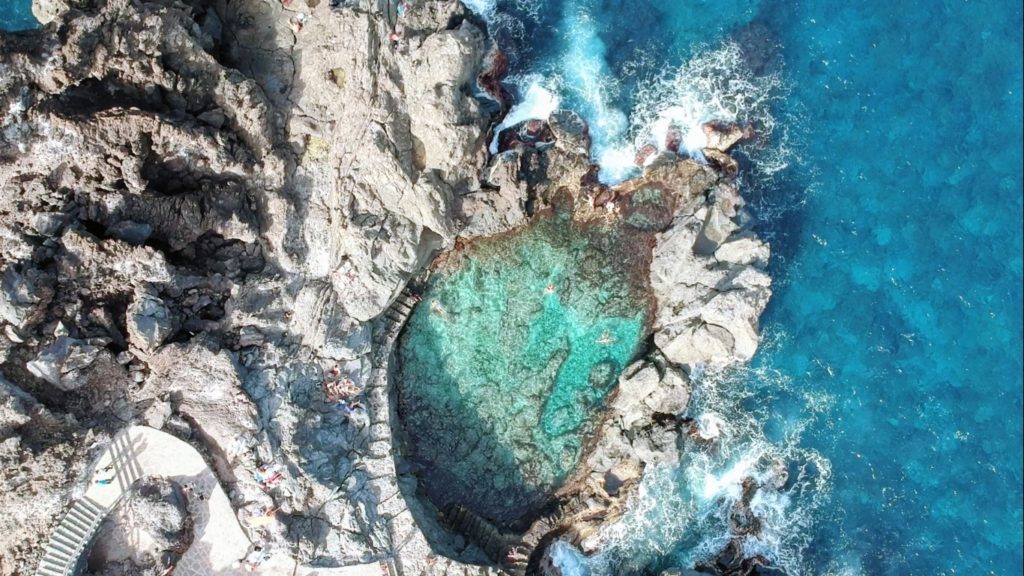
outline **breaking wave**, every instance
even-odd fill
[[[750,477],[760,486],[750,503],[750,510],[760,523],[759,531],[740,537],[746,556],[762,555],[791,576],[811,573],[802,558],[810,542],[811,528],[829,494],[831,464],[823,455],[800,446],[801,433],[811,420],[827,413],[833,399],[826,397],[798,397],[805,408],[802,417],[780,422],[769,406],[771,397],[781,394],[801,396],[790,387],[791,379],[766,367],[704,372],[694,384],[694,398],[687,414],[698,422],[703,437],[715,437],[709,448],[687,441],[677,464],[666,464],[647,472],[621,520],[605,529],[598,537],[598,554],[586,559],[587,572],[595,576],[648,572],[673,567],[689,567],[712,560],[734,537],[729,528],[730,512],[743,495],[743,482]]]
[[[726,42],[714,48],[698,49],[690,59],[678,68],[660,72],[655,78],[642,82],[633,102],[628,131],[624,137],[602,149],[595,149],[595,156],[601,161],[606,180],[617,181],[633,176],[637,171],[633,162],[636,153],[646,145],[653,145],[660,150],[666,149],[666,136],[672,126],[682,134],[681,150],[702,161],[701,149],[707,144],[701,125],[711,121],[736,122],[754,125],[758,139],[749,149],[753,150],[753,167],[760,176],[769,176],[785,168],[789,162],[791,154],[787,130],[781,130],[776,115],[777,104],[786,97],[787,88],[779,73],[757,75],[747,65],[741,48],[736,43]]]
[[[799,119],[778,116],[789,90],[781,71],[755,74],[739,44],[727,41],[690,50],[681,65],[670,64],[672,55],[641,51],[616,69],[625,73],[617,78],[608,62],[609,50],[592,2],[564,3],[560,10],[544,11],[535,0],[490,1],[476,0],[466,3],[486,20],[512,62],[512,73],[505,81],[521,97],[495,132],[528,119],[543,119],[561,105],[579,113],[591,128],[593,160],[601,166],[600,179],[610,185],[637,175],[636,155],[648,145],[664,151],[669,130],[681,133],[680,151],[703,162],[702,149],[707,145],[702,125],[713,120],[753,125],[757,138],[741,147],[738,155],[747,157],[742,183],[751,189],[758,218],[771,221],[800,202],[806,191],[799,191],[786,203],[775,197],[761,207],[756,190],[765,188],[798,157]],[[767,366],[746,366],[723,371],[709,370],[694,374],[694,397],[687,415],[697,422],[702,436],[715,438],[709,450],[687,441],[676,463],[647,471],[623,518],[597,535],[596,554],[587,557],[563,543],[558,544],[556,560],[565,574],[599,576],[649,572],[671,567],[689,567],[712,559],[731,541],[730,513],[743,495],[743,482],[749,478],[762,486],[748,504],[760,523],[759,531],[741,537],[744,554],[764,556],[792,576],[811,573],[804,558],[816,520],[829,494],[831,464],[823,455],[800,446],[801,433],[809,422],[827,412],[831,398],[811,397],[791,388],[791,379]],[[771,402],[782,394],[801,408],[781,417]],[[767,334],[762,347],[778,346],[784,335],[779,331]]]

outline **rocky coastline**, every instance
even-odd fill
[[[767,245],[750,232],[729,149],[752,134],[741,127],[707,124],[706,165],[668,152],[644,151],[642,176],[611,188],[597,181],[586,124],[570,110],[505,132],[500,153],[488,155],[489,132],[512,102],[500,83],[504,60],[480,21],[455,0],[426,0],[405,3],[250,0],[231,2],[98,0],[90,2],[37,1],[38,31],[0,36],[0,496],[0,575],[34,573],[52,529],[89,482],[90,465],[127,424],[141,424],[173,434],[199,449],[213,469],[252,542],[294,558],[296,565],[331,568],[384,562],[397,574],[555,573],[544,553],[554,540],[565,540],[589,554],[600,548],[600,531],[620,518],[645,469],[677,459],[680,442],[715,442],[685,417],[693,370],[748,361],[758,346],[758,319],[771,295]],[[653,236],[648,276],[655,303],[647,351],[624,371],[576,471],[552,497],[546,513],[516,533],[460,506],[437,511],[421,494],[414,467],[409,466],[394,393],[394,345],[416,301],[410,289],[436,258],[470,241],[518,229],[555,204],[570,205],[574,220],[638,218]],[[760,560],[741,557],[735,544],[722,554],[709,573],[749,573]],[[630,199],[653,188],[670,198],[668,209],[648,215]],[[736,539],[757,528],[741,505],[733,513]],[[93,573],[120,573],[130,554]],[[191,534],[189,519],[176,517],[175,529]],[[116,521],[132,522],[126,507]]]

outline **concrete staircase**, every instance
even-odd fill
[[[88,498],[80,498],[71,508],[52,534],[36,574],[38,576],[70,576],[74,571],[81,555],[89,543],[109,510]]]
[[[385,312],[384,315],[385,320],[391,325],[396,337],[398,332],[408,319],[419,299],[407,286]]]
[[[379,357],[375,359],[381,364],[387,363],[387,356],[391,350],[391,345],[397,340],[402,328],[413,313],[413,309],[421,299],[407,286],[398,295],[384,313],[378,317],[377,329],[375,330],[374,337]]]

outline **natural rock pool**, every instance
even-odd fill
[[[529,227],[459,247],[439,263],[409,320],[397,347],[399,412],[408,438],[410,459],[420,466],[421,487],[438,508],[458,503],[507,528],[529,521],[572,472],[622,369],[636,356],[649,330],[652,307],[648,275],[653,234],[644,231],[652,216],[639,208],[641,199],[658,214],[667,214],[668,196],[657,189],[636,195],[625,219],[599,218],[584,224],[574,221],[567,210],[538,216]]]

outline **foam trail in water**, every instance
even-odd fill
[[[613,152],[615,143],[625,136],[629,125],[627,116],[612,103],[618,88],[606,59],[607,47],[599,36],[594,17],[586,6],[581,7],[566,3],[563,17],[562,28],[565,32],[563,54],[560,60],[560,74],[577,110],[588,122],[594,155],[604,171],[620,171],[625,158]],[[627,166],[632,166],[632,157],[629,157]]]
[[[560,98],[552,91],[545,87],[539,77],[533,76],[528,82],[526,89],[521,100],[511,108],[503,120],[495,129],[493,138],[489,148],[490,154],[496,154],[498,150],[498,136],[504,129],[525,121],[533,119],[546,120],[560,106]]]
[[[784,87],[778,75],[755,75],[745,63],[741,49],[733,43],[725,43],[714,49],[699,50],[692,58],[677,69],[668,71],[643,84],[635,98],[628,131],[629,137],[610,142],[595,143],[595,157],[615,159],[606,167],[602,162],[602,180],[610,183],[619,181],[636,173],[620,163],[627,159],[631,162],[639,150],[647,145],[654,145],[660,152],[666,149],[670,131],[678,131],[681,138],[680,152],[702,161],[707,140],[702,128],[705,123],[713,121],[754,123],[763,141],[767,141],[776,129],[776,121],[772,112],[774,103],[785,96]],[[786,164],[777,160],[784,149],[781,143],[775,142],[770,158],[766,153],[755,159],[759,169],[779,170]],[[602,145],[611,145],[608,149],[596,148]]]

